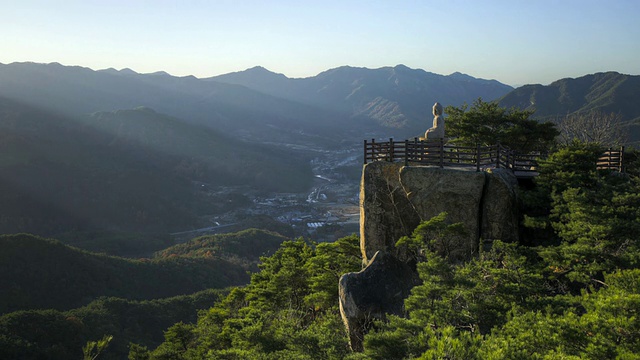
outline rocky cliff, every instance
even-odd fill
[[[401,164],[378,161],[364,166],[361,184],[360,201],[360,225],[361,251],[366,268],[358,273],[345,274],[340,280],[340,304],[342,316],[350,335],[352,349],[362,350],[362,336],[371,318],[384,318],[385,314],[403,315],[403,303],[411,288],[418,282],[415,265],[405,249],[394,246],[399,238],[410,234],[421,222],[444,212],[448,213],[448,221],[452,223],[463,222],[466,235],[455,251],[452,260],[467,261],[478,253],[481,239],[489,244],[492,240],[518,241],[517,180],[510,171],[503,169],[494,169],[478,172],[474,169],[458,168],[443,168],[427,166],[405,166]]]

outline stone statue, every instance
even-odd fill
[[[433,113],[434,117],[433,122],[433,126],[425,132],[425,140],[431,140],[444,139],[445,135],[445,130],[444,117],[442,116],[443,112],[443,108],[440,103],[436,102],[433,107]]]

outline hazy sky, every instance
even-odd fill
[[[327,0],[316,1],[294,0],[173,0],[0,0],[0,64],[18,61],[51,62],[101,69],[111,67],[118,69],[127,67],[142,73],[164,70],[171,74],[205,77],[246,69],[258,65],[291,77],[309,77],[328,69],[344,65],[373,68],[400,64],[444,75],[459,71],[477,77],[493,79],[512,85],[535,83],[545,84],[564,77],[576,77],[600,71],[616,71],[628,74],[640,75],[640,1],[543,0],[465,1],[397,0],[393,1]]]

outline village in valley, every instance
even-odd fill
[[[211,187],[203,183],[194,184],[199,188],[201,196],[208,196],[221,204],[218,213],[202,217],[202,227],[195,229],[178,232],[172,234],[177,242],[185,241],[196,236],[224,233],[240,229],[244,220],[251,218],[263,218],[267,217],[291,228],[296,237],[309,237],[316,241],[332,241],[359,231],[359,174],[361,167],[362,158],[360,146],[330,151],[316,151],[310,163],[314,175],[312,187],[306,193],[269,193],[258,191],[247,186],[225,186]]]

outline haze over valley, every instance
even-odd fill
[[[454,106],[472,103],[476,99],[497,100],[501,105],[532,109],[545,121],[585,109],[619,112],[628,126],[631,142],[637,141],[637,127],[640,111],[632,96],[640,77],[610,72],[557,81],[548,86],[526,86],[515,89],[494,80],[485,80],[458,73],[445,76],[400,65],[375,69],[344,67],[327,70],[314,77],[294,79],[257,67],[211,78],[175,77],[165,73],[139,74],[129,70],[96,70],[57,64],[17,63],[0,65],[0,91],[3,143],[2,161],[4,186],[0,230],[5,233],[25,232],[68,239],[78,246],[87,245],[90,250],[106,250],[109,246],[93,247],[91,238],[78,241],[76,233],[107,232],[174,234],[178,242],[199,234],[239,230],[255,216],[294,228],[295,236],[307,236],[325,226],[318,237],[328,241],[357,230],[359,181],[363,139],[414,138],[430,125],[430,106],[437,101]],[[526,96],[531,102],[515,101]]]

